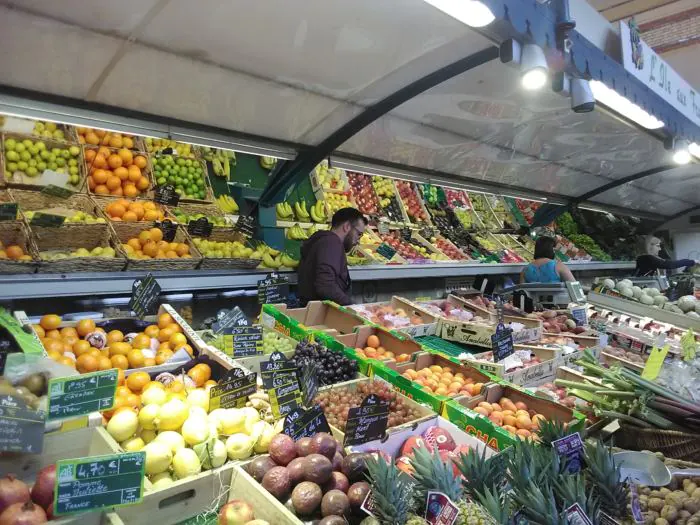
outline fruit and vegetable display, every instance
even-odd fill
[[[194,157],[195,152],[198,149],[187,143],[183,143],[170,139],[162,139],[148,137],[144,138],[145,149],[150,153],[166,153],[170,152],[174,155],[182,157]]]
[[[79,320],[74,326],[62,326],[62,318],[54,314],[43,315],[38,325],[31,326],[39,338],[49,358],[59,363],[75,369],[81,373],[86,373],[117,368],[121,370],[134,369],[158,365],[168,362],[178,350],[184,349],[190,356],[194,356],[194,351],[183,331],[182,327],[166,312],[158,317],[156,324],[147,325],[142,331],[125,333],[116,329],[107,331],[90,319]]]
[[[335,167],[329,167],[327,159],[318,164],[313,172],[313,176],[315,176],[319,184],[323,190],[332,190],[345,191],[347,189],[347,184],[345,170]]]
[[[281,353],[285,353],[294,351],[296,346],[293,340],[272,330],[265,330],[263,336],[263,354],[270,354],[276,351]]]
[[[422,386],[424,390],[440,395],[451,397],[455,397],[465,395],[469,397],[478,395],[483,388],[483,384],[471,377],[468,372],[459,371],[449,366],[432,365],[418,370],[409,368],[400,375],[409,379]]]
[[[417,246],[408,240],[404,239],[397,230],[386,234],[379,234],[382,241],[392,247],[400,255],[406,259],[423,259],[427,258],[427,248]]]
[[[408,308],[400,307],[395,307],[389,304],[379,304],[375,305],[369,304],[363,305],[351,305],[350,307],[362,317],[372,322],[389,329],[398,329],[407,327],[413,325],[421,325],[425,322],[421,316],[407,313]]]
[[[159,155],[152,157],[155,184],[159,186],[171,184],[182,199],[208,200],[211,195],[206,170],[198,159],[179,157],[171,155]]]
[[[330,385],[355,379],[358,371],[358,363],[339,352],[333,351],[318,343],[313,343],[302,341],[297,344],[291,359],[292,366],[296,366],[299,370],[303,370],[305,366],[315,363],[317,367],[318,384],[322,386]]]
[[[403,223],[404,221],[401,206],[398,200],[398,196],[395,190],[394,182],[390,179],[378,176],[373,176],[372,181],[374,189],[379,201],[381,212],[389,221],[397,223]]]
[[[236,201],[229,195],[222,194],[216,198],[215,203],[222,212],[226,214],[237,214],[239,211],[239,207]]]
[[[255,250],[239,241],[214,241],[198,237],[194,237],[193,242],[199,251],[204,257],[213,258],[224,258],[245,259],[256,258],[261,259],[261,257],[253,257]]]
[[[106,222],[104,218],[96,216],[90,213],[81,211],[62,209],[60,214],[65,216],[65,223],[92,224],[101,224]],[[35,214],[40,213],[50,214],[55,213],[56,210],[49,208],[23,212],[25,217],[29,222],[34,218]]]
[[[122,248],[129,258],[138,260],[155,259],[177,259],[182,258],[189,259],[193,257],[190,251],[190,246],[185,242],[168,242],[163,239],[163,232],[160,228],[154,227],[140,232],[137,237],[132,237],[122,244]]]
[[[231,164],[236,164],[236,156],[234,151],[226,149],[213,148],[205,146],[197,147],[197,152],[201,158],[212,163],[212,168],[215,176],[224,178],[229,182],[231,179]]]
[[[335,387],[331,386],[321,390],[314,400],[314,405],[320,405],[324,412],[329,424],[343,431],[346,426],[349,408],[359,407],[364,399],[371,394],[375,394],[383,401],[390,402],[388,424],[389,428],[403,424],[419,418],[423,415],[417,405],[411,405],[410,401],[394,390],[390,384],[374,380],[376,381],[358,382],[355,386],[345,385]]]
[[[91,192],[98,195],[104,195],[123,196],[129,198],[135,198],[146,192],[151,186],[149,175],[148,159],[145,155],[134,152],[125,147],[118,149],[101,146],[97,148],[85,148],[84,156],[88,175],[88,187]]]
[[[402,181],[396,181],[396,187],[410,221],[413,223],[429,223],[429,219],[426,211],[423,206],[416,187],[413,183]]]
[[[136,149],[137,143],[135,137],[130,135],[113,131],[83,127],[77,127],[76,130],[79,143],[90,146],[105,146],[118,149],[124,148],[132,150]]]
[[[80,170],[81,156],[81,148],[75,145],[71,146],[64,143],[39,140],[5,135],[3,142],[3,153],[5,158],[4,173],[5,179],[15,183],[38,186],[51,185],[64,187],[77,191],[83,181]]]
[[[370,335],[366,341],[366,345],[363,349],[359,347],[355,348],[355,353],[362,358],[366,358],[382,360],[391,359],[395,359],[397,363],[406,362],[410,360],[410,355],[405,353],[398,354],[381,346],[381,340],[375,335]]]
[[[122,222],[135,222],[142,221],[146,222],[163,221],[167,217],[163,207],[151,201],[130,200],[126,199],[119,199],[105,204],[103,210],[112,221]]]
[[[119,257],[115,249],[110,246],[96,246],[95,248],[89,249],[83,247],[72,250],[63,250],[59,249],[47,250],[43,250],[39,251],[39,255],[42,260],[49,261],[54,261],[82,257],[89,257],[112,258]]]
[[[440,250],[451,260],[472,260],[458,248],[448,240],[441,237],[436,237],[434,236],[430,238],[430,242],[432,243]]]
[[[211,224],[216,227],[227,227],[231,226],[225,217],[218,215],[209,215],[205,213],[186,213],[177,207],[169,210],[175,219],[175,222],[186,225],[199,219],[205,218]]]
[[[603,280],[600,286],[595,289],[603,293],[607,293],[611,292],[615,295],[631,301],[635,301],[651,308],[662,309],[678,314],[684,314],[694,319],[700,319],[700,303],[694,295],[686,295],[679,298],[675,301],[669,301],[669,298],[658,289],[654,287],[642,287],[635,285],[630,279],[622,279],[616,282],[612,279],[607,279]]]
[[[348,180],[353,192],[358,209],[365,215],[375,215],[379,212],[380,206],[380,202],[372,182],[372,177],[366,174],[353,172],[347,172]]]

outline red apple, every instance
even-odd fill
[[[218,525],[244,525],[248,522],[254,520],[254,511],[250,504],[242,500],[231,500],[220,509],[218,520]]]

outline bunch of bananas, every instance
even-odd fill
[[[282,267],[295,268],[298,266],[299,262],[287,254],[272,248],[263,243],[261,243],[250,256],[252,258],[260,258],[262,260],[258,268],[277,269]]]
[[[311,206],[310,214],[313,221],[317,223],[327,223],[327,218],[325,208],[325,204],[323,200],[318,200],[315,205]]]
[[[306,202],[302,199],[301,204],[297,201],[294,205],[294,209],[297,217],[300,221],[305,222],[310,222],[310,215],[308,211],[306,206]]]
[[[297,223],[286,231],[286,239],[297,240],[305,240],[309,238],[308,233]]]
[[[294,210],[290,204],[286,202],[276,204],[276,215],[279,220],[289,220],[294,219]]]
[[[235,214],[239,211],[239,207],[235,200],[229,195],[220,195],[216,200],[216,204],[222,212],[229,214]]]

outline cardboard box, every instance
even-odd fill
[[[261,324],[299,341],[308,338],[312,332],[325,332],[341,334],[352,333],[356,327],[364,325],[365,321],[353,312],[330,301],[310,301],[305,308],[290,309],[283,305],[263,305],[261,316]]]
[[[497,402],[504,396],[515,402],[522,401],[531,409],[543,415],[548,419],[566,423],[574,431],[582,430],[584,425],[584,416],[578,412],[546,399],[539,398],[515,387],[499,384],[492,384],[485,388],[484,394],[470,400],[451,400],[445,403],[443,407],[442,416],[495,449],[500,451],[512,445],[516,439],[520,439],[494,423],[486,417],[472,410],[482,401],[493,403]]]
[[[413,337],[417,337],[431,335],[435,335],[437,328],[437,317],[418,308],[408,300],[395,296],[388,302],[382,302],[353,305],[348,308],[354,311],[356,315],[366,320],[367,323],[374,324],[382,324],[371,320],[366,311],[373,312],[380,308],[391,309],[395,311],[401,309],[410,317],[420,318],[420,324],[411,324],[407,326],[394,329],[388,326],[384,327],[390,330],[403,333]]]
[[[423,351],[422,346],[403,334],[392,332],[380,327],[366,325],[357,328],[353,333],[343,335],[328,333],[317,333],[316,337],[318,341],[325,343],[328,348],[339,351],[344,351],[346,355],[359,363],[359,369],[362,374],[368,375],[371,363],[390,362],[396,363],[396,357],[405,354],[409,355],[409,361],[413,360],[417,354]],[[356,348],[366,349],[368,338],[372,335],[377,336],[381,347],[394,354],[394,358],[383,359],[379,357],[374,358],[364,357],[356,352]]]
[[[475,383],[487,384],[493,382],[491,377],[469,366],[460,364],[457,360],[453,360],[438,354],[423,352],[417,355],[415,361],[402,363],[391,362],[373,363],[371,367],[371,377],[380,377],[388,381],[399,391],[407,397],[422,404],[426,404],[438,413],[441,412],[443,404],[451,399],[471,398],[472,396],[464,394],[457,396],[442,395],[429,391],[424,387],[401,374],[410,369],[419,371],[427,367],[435,365],[452,369],[454,374],[461,372],[466,377],[472,378]]]
[[[521,350],[535,354],[542,362],[521,369],[508,372],[503,362],[495,363],[491,361],[479,360],[490,353],[472,355],[467,358],[467,362],[475,368],[485,373],[487,373],[518,385],[525,386],[535,385],[549,380],[553,380],[562,352],[560,349],[552,349],[526,345],[515,345],[515,351]]]

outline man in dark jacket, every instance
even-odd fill
[[[330,300],[342,305],[351,304],[351,284],[347,264],[346,253],[351,251],[357,244],[364,231],[368,221],[356,208],[344,208],[339,210],[332,216],[331,231],[318,231],[305,241],[301,249],[301,259],[298,269],[298,292],[303,304],[311,300]]]

